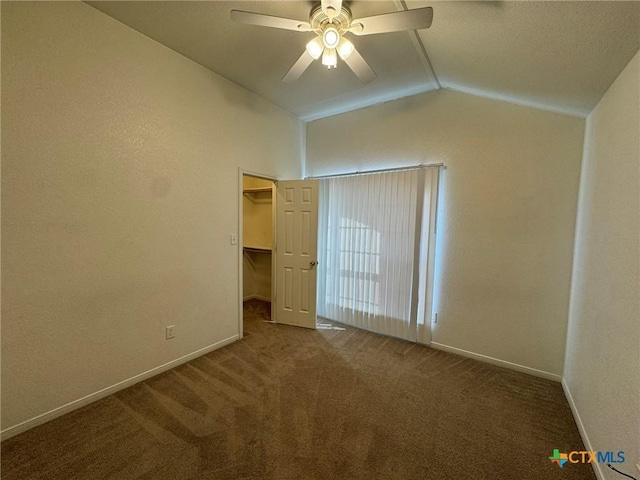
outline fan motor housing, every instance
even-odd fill
[[[352,20],[351,12],[347,7],[343,5],[339,14],[330,21],[326,14],[322,10],[321,6],[314,8],[311,12],[309,22],[313,30],[320,31],[325,27],[330,24],[337,28],[341,32],[349,28]]]

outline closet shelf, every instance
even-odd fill
[[[249,252],[264,253],[269,254],[273,251],[272,250],[271,248],[263,247],[245,246],[244,245],[243,250]]]

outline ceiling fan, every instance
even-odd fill
[[[308,22],[233,9],[230,14],[232,20],[239,23],[304,32],[314,32],[317,36],[307,44],[304,52],[281,80],[288,83],[296,81],[313,61],[322,58],[322,64],[330,68],[336,68],[338,56],[346,63],[362,83],[368,83],[377,78],[376,74],[344,34],[350,33],[359,36],[426,28],[431,26],[433,15],[433,9],[429,7],[353,19],[350,9],[340,0],[322,0],[321,4],[312,8]]]

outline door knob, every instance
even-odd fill
[[[312,268],[318,264],[318,262],[316,261],[311,261],[310,263],[310,267]]]

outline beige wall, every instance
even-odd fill
[[[302,123],[287,113],[80,2],[2,3],[2,429],[12,427],[174,360],[233,338],[238,334],[238,245],[230,245],[229,234],[238,232],[238,167],[283,178],[300,178],[304,133]],[[176,339],[165,341],[165,325],[176,325]]]
[[[272,258],[271,254],[255,252],[245,252],[243,256],[243,270],[244,274],[243,278],[244,288],[243,299],[248,300],[254,298],[266,301],[271,301],[272,297]]]
[[[498,362],[510,362],[514,367],[559,380],[563,369],[574,229],[584,126],[584,120],[451,91],[442,90],[415,96],[309,123],[307,129],[306,176],[445,161],[447,168],[442,178],[438,241],[435,304],[439,322],[433,328],[433,341],[444,348]]]
[[[640,464],[640,199],[640,54],[637,54],[611,87],[587,120],[574,259],[572,292],[564,379],[567,392],[588,448],[596,450],[625,450],[626,462],[618,469],[632,475],[640,473],[634,465]],[[606,467],[601,469],[601,478],[621,478]]]

